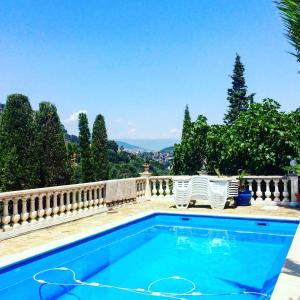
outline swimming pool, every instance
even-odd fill
[[[219,299],[269,299],[272,292],[298,225],[298,221],[285,221],[279,220],[178,214],[155,213],[119,226],[0,269],[0,299],[104,299],[116,300],[155,299],[210,299],[214,300]]]

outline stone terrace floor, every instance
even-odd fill
[[[106,213],[99,214],[74,221],[39,230],[16,237],[6,240],[0,242],[0,260],[5,259],[4,256],[16,254],[50,242],[63,239],[67,237],[89,231],[96,227],[99,228],[104,225],[109,225],[109,223],[120,221],[125,218],[150,211],[160,210],[178,212],[184,211],[211,214],[217,214],[222,215],[222,213],[236,215],[250,215],[282,217],[300,218],[300,208],[288,208],[280,207],[276,210],[272,210],[257,206],[230,208],[220,211],[216,211],[207,206],[197,206],[181,210],[176,209],[173,204],[167,201],[154,200],[133,204],[126,207],[117,207]]]

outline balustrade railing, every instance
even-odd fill
[[[292,204],[296,201],[294,196],[295,192],[291,187],[291,180],[295,179],[286,176],[245,176],[244,180],[249,187],[252,193],[251,203],[261,205],[281,205],[286,206]]]
[[[121,207],[136,202],[148,200],[172,200],[173,196],[173,181],[177,176],[152,176],[147,170],[137,178],[114,180],[62,186],[0,193],[0,240],[33,230],[59,224],[106,211],[112,207]],[[298,192],[298,176],[247,176],[243,179],[252,192],[252,204],[269,205],[297,206],[297,201],[294,194]],[[218,179],[214,176],[210,176],[214,180]]]
[[[172,176],[151,176],[150,178],[151,192],[151,199],[168,198],[170,198],[173,193],[172,191],[173,185],[173,183]]]
[[[0,193],[0,240],[26,232],[70,221],[95,214],[107,211],[108,207],[123,206],[133,202],[143,200],[145,196],[146,182],[146,178],[136,178],[136,193],[134,198],[127,198],[122,197],[122,200],[111,197],[113,200],[108,203],[106,201],[106,189],[107,181],[61,186],[28,190],[17,191]],[[126,179],[121,180],[126,182]]]

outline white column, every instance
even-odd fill
[[[23,226],[25,226],[29,224],[27,220],[28,220],[29,216],[29,213],[27,211],[27,196],[22,196],[22,206],[21,221],[22,219],[21,224]]]
[[[152,184],[152,197],[156,198],[157,196],[157,191],[158,193],[156,186],[156,179],[152,179],[154,180],[151,180]]]
[[[255,201],[253,187],[253,179],[247,179],[248,185],[249,185],[249,189],[251,192],[251,203],[253,204]]]
[[[2,218],[3,228],[4,231],[8,231],[12,229],[12,227],[10,225],[11,217],[9,215],[8,207],[9,203],[9,199],[3,199],[3,214]]]
[[[37,222],[36,218],[37,216],[37,211],[35,209],[35,200],[37,196],[38,195],[30,195],[30,224],[33,224]]]
[[[276,205],[280,205],[280,200],[279,196],[280,196],[279,188],[278,183],[279,185],[279,179],[273,179],[275,189],[274,192],[274,200],[273,200]]]
[[[54,192],[56,193],[53,193],[53,205],[52,210],[53,216],[51,217],[56,218],[58,217],[59,208],[57,202],[57,198],[59,193],[58,192]]]
[[[262,202],[263,200],[262,196],[263,194],[261,190],[261,186],[262,180],[260,179],[258,179],[256,180],[257,184],[257,189],[256,194],[257,196],[256,201],[258,202]]]
[[[44,194],[39,194],[38,197],[38,218],[39,222],[44,221],[44,218],[43,217],[45,213],[45,211],[43,207],[43,197],[46,195]]]
[[[270,205],[274,204],[272,202],[271,196],[270,185],[270,181],[272,180],[268,179],[265,179],[266,186],[265,197],[265,203],[266,205]]]
[[[20,214],[18,214],[18,202],[19,198],[17,197],[13,199],[13,214],[12,219],[13,225],[13,229],[15,229],[19,227],[20,227],[19,221],[20,219]]]
[[[159,197],[164,197],[163,182],[163,180],[161,179],[159,179]]]
[[[142,173],[140,173],[140,176],[145,179],[146,183],[145,181],[145,200],[150,200],[151,198],[151,184],[150,177],[152,174],[150,172],[146,171]]]
[[[282,179],[284,186],[283,195],[282,193],[283,197],[283,201],[282,201],[284,205],[289,205],[289,201],[290,203],[288,196],[289,196],[287,184],[288,183],[288,179]]]
[[[46,220],[50,220],[51,218],[52,209],[50,205],[51,194],[49,191],[46,195],[46,207],[45,212],[46,216]]]
[[[166,178],[168,179],[165,179],[166,187],[165,191],[166,197],[170,197],[170,179]]]
[[[298,204],[297,199],[295,195],[295,194],[299,192],[298,189],[298,177],[295,173],[295,175],[289,175],[289,177],[291,185],[291,201],[290,206],[292,207],[296,207]]]
[[[67,191],[66,194],[66,203],[65,207],[66,211],[66,215],[70,215],[71,214],[70,209],[71,211],[72,205],[70,203],[70,195],[71,191]]]

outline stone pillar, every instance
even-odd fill
[[[140,173],[140,175],[141,177],[146,179],[145,194],[145,200],[151,200],[151,191],[150,176],[153,174],[149,172],[149,164],[145,164],[143,165],[144,169],[144,172]]]
[[[297,199],[295,195],[295,194],[299,192],[298,189],[298,178],[297,174],[290,174],[289,177],[291,185],[291,199],[290,206],[292,207],[296,207],[298,203],[297,204]]]

